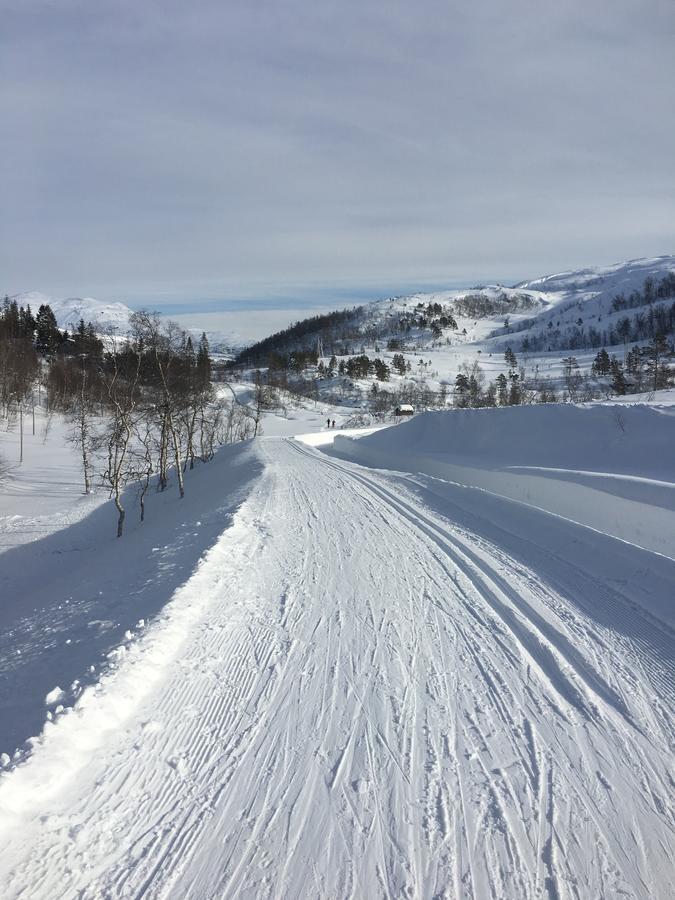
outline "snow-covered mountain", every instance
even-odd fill
[[[537,330],[554,320],[556,327],[576,324],[581,316],[589,325],[591,321],[608,323],[623,311],[613,308],[614,298],[642,291],[648,278],[656,284],[670,273],[675,273],[675,255],[639,259],[544,276],[508,287],[500,285],[480,285],[468,290],[439,291],[375,302],[363,308],[365,318],[376,321],[399,310],[408,311],[419,304],[426,306],[436,303],[454,308],[457,320],[472,320],[468,330],[475,340],[485,338],[489,332],[494,333],[507,315],[510,322],[509,331]],[[482,297],[496,307],[504,307],[482,316],[478,308],[475,314],[465,298]]]
[[[58,298],[36,291],[32,291],[18,294],[11,298],[21,305],[30,305],[34,315],[41,305],[49,305],[56,316],[59,327],[72,329],[82,318],[86,322],[92,322],[98,331],[102,331],[111,328],[117,332],[124,333],[128,331],[129,325],[129,317],[132,312],[131,308],[120,302],[104,302],[91,298]]]
[[[133,311],[130,307],[120,302],[105,302],[89,297],[58,298],[38,291],[31,291],[17,294],[10,298],[23,307],[29,305],[34,315],[41,305],[49,305],[55,314],[59,328],[72,330],[82,318],[85,322],[92,322],[98,332],[111,330],[118,334],[125,335],[129,330],[129,319]],[[207,335],[213,356],[223,359],[232,358],[238,349],[245,345],[244,339],[234,331],[209,328],[209,314],[205,315],[203,324],[199,324],[200,315],[174,317],[197,341],[204,330]]]

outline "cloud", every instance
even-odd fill
[[[453,2],[354,2],[239,0],[220,2],[21,2],[1,2],[0,91],[3,131],[0,179],[5,208],[0,225],[0,261],[9,292],[36,287],[56,293],[82,293],[140,301],[157,293],[187,301],[193,295],[252,296],[277,284],[279,292],[321,281],[352,285],[534,276],[550,269],[672,251],[675,219],[675,59],[672,53],[675,9],[669,1],[589,0],[582,12],[573,0]]]

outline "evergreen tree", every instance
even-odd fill
[[[36,326],[36,322],[31,310],[30,305],[26,305],[25,311],[22,307],[20,310],[20,318],[21,336],[31,340],[33,339]]]
[[[39,309],[36,318],[36,350],[44,355],[52,355],[56,350],[61,342],[61,334],[59,330],[55,316],[49,305],[43,304]]]
[[[522,394],[519,375],[513,372],[510,376],[510,388],[508,401],[509,405],[519,405],[522,401]]]
[[[515,370],[517,367],[517,359],[513,351],[509,345],[506,350],[504,354],[505,359],[506,363],[510,370]]]
[[[389,367],[383,360],[376,358],[373,363],[376,377],[380,381],[388,381],[390,376],[390,371]]]
[[[642,358],[639,347],[633,347],[626,356],[626,369],[629,374],[635,376],[639,376],[641,372]]]
[[[603,376],[609,374],[611,364],[609,355],[604,347],[597,353],[592,365],[592,374]]]
[[[403,355],[399,353],[393,355],[392,362],[392,367],[397,371],[399,375],[403,376],[406,372],[406,363],[405,359]]]
[[[211,374],[212,370],[209,349],[209,343],[205,332],[203,332],[200,339],[197,352],[196,363],[196,369],[198,380],[203,387],[207,387],[211,380]]]
[[[622,396],[626,394],[627,387],[622,368],[620,362],[614,357],[612,357],[610,369],[612,389],[615,394]]]
[[[668,377],[668,368],[666,362],[666,358],[669,354],[669,348],[664,336],[658,333],[647,346],[642,349],[642,354],[644,361],[644,368],[651,390],[655,391],[658,389],[667,385]]]
[[[456,407],[465,407],[469,405],[469,392],[470,388],[469,379],[466,374],[461,372],[457,374],[455,381],[455,398],[454,402]]]
[[[191,336],[188,334],[185,341],[184,350],[183,350],[186,362],[189,368],[193,368],[196,364],[196,360],[193,343]]]
[[[497,394],[500,407],[502,406],[508,405],[509,399],[507,378],[502,372],[496,379]]]

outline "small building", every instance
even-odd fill
[[[408,404],[402,404],[394,409],[394,415],[397,417],[408,416],[412,416],[414,413],[414,409],[412,405]]]

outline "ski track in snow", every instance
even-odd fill
[[[193,578],[181,589],[187,603],[192,589],[204,606],[156,685],[150,687],[128,720],[81,763],[46,801],[32,787],[50,750],[47,741],[26,765],[0,779],[0,804],[23,789],[21,808],[0,816],[0,884],[5,898],[377,898],[663,898],[675,896],[672,758],[672,708],[675,637],[667,626],[627,605],[622,593],[587,571],[549,578],[472,531],[421,504],[415,480],[363,469],[287,439],[261,441],[266,470],[238,515],[239,527],[225,531]],[[623,626],[616,630],[587,613],[565,590],[596,595]],[[547,517],[531,509],[534,527]]]

